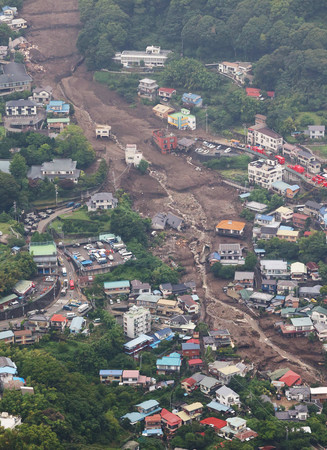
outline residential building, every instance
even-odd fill
[[[125,161],[128,166],[130,164],[136,167],[139,165],[143,158],[143,154],[137,149],[137,145],[135,144],[127,144],[125,150]]]
[[[203,425],[207,425],[210,427],[214,428],[214,430],[217,434],[219,432],[221,428],[225,427],[227,424],[227,422],[223,420],[213,417],[209,417],[207,418],[202,420],[199,422]]]
[[[195,301],[193,299],[191,295],[183,295],[179,297],[178,298],[179,303],[185,312],[186,313],[191,315],[198,314],[199,312],[199,304]]]
[[[287,262],[282,260],[261,260],[260,263],[260,267],[261,273],[263,277],[268,279],[279,278],[286,278],[290,275],[289,274],[287,266]]]
[[[261,94],[261,90],[258,88],[254,88],[246,87],[245,90],[248,97],[254,98],[258,100],[263,100],[265,99],[263,95]],[[273,91],[267,91],[267,96],[270,100],[271,99],[275,97],[275,92]],[[261,125],[261,122],[260,123]]]
[[[25,19],[21,18],[15,18],[17,19],[12,19],[10,23],[9,21],[7,25],[14,31],[18,31],[18,30],[27,28],[27,22]]]
[[[273,239],[271,238],[276,237],[277,233],[278,227],[277,223],[273,224],[277,226],[264,226],[260,228],[253,228],[253,239],[268,240]]]
[[[42,87],[33,89],[32,94],[33,94],[32,97],[35,102],[38,103],[48,104],[51,100],[52,96],[52,88],[49,86],[47,86],[43,88]]]
[[[175,110],[175,109],[169,106],[158,103],[155,107],[152,108],[153,113],[158,117],[161,119],[167,119],[169,114],[172,114]]]
[[[312,388],[311,386],[310,391],[310,399],[312,402],[316,402],[323,403],[327,400],[327,387],[322,386],[320,387]]]
[[[150,347],[154,340],[155,339],[151,336],[150,336],[143,334],[125,344],[124,345],[124,352],[129,355],[134,357],[137,353]]]
[[[96,138],[110,138],[111,134],[111,128],[113,128],[109,125],[101,124],[96,124],[96,129],[95,127],[96,134]]]
[[[4,428],[5,429],[10,429],[12,430],[18,426],[21,425],[21,417],[17,416],[11,415],[7,412],[2,411],[0,414],[0,426]]]
[[[38,337],[34,335],[33,334],[31,330],[23,329],[25,330],[20,330],[14,331],[14,336],[15,344],[22,345],[26,345],[33,344],[38,341]]]
[[[47,104],[46,109],[47,115],[51,115],[68,116],[70,112],[70,105],[60,100],[52,100]]]
[[[182,351],[183,357],[187,357],[192,358],[201,356],[200,355],[200,346],[199,344],[187,343],[182,343]]]
[[[257,185],[267,189],[271,188],[273,183],[277,181],[281,181],[283,177],[284,171],[285,169],[283,165],[280,165],[276,159],[269,159],[265,160],[261,159],[259,160],[250,162],[248,165],[248,176],[249,182]]]
[[[15,375],[17,374],[17,367],[15,363],[9,358],[8,357],[0,356],[0,375],[1,377],[6,374]]]
[[[104,291],[106,295],[111,296],[113,295],[128,294],[130,293],[130,282],[127,280],[122,280],[120,281],[108,282],[104,282]]]
[[[141,335],[145,334],[151,331],[151,315],[148,309],[134,305],[130,308],[128,312],[124,313],[123,317],[124,329],[124,334],[130,338],[136,338]]]
[[[246,223],[233,220],[221,220],[216,226],[216,232],[221,235],[237,237],[242,237],[244,233]]]
[[[152,138],[154,143],[158,146],[163,154],[169,153],[177,148],[177,137],[172,133],[167,133],[166,131],[162,130],[155,130],[152,134]]]
[[[281,333],[282,331],[283,336],[289,337],[304,336],[308,336],[314,329],[313,323],[309,317],[301,317],[299,318],[291,318],[290,321],[291,321],[291,325],[287,324],[282,324],[280,327]]]
[[[210,410],[216,412],[214,413],[218,413],[227,414],[225,413],[231,414],[235,414],[235,412],[233,408],[226,406],[214,400],[211,401],[211,402],[207,404],[207,408]]]
[[[244,265],[245,263],[245,259],[242,254],[242,249],[239,243],[235,243],[231,244],[219,244],[218,253],[220,257],[220,263],[224,265]]]
[[[178,231],[181,231],[183,223],[183,219],[169,212],[166,216],[166,224],[170,227]]]
[[[65,328],[68,324],[68,318],[60,314],[55,314],[51,317],[50,322],[50,327],[53,329],[60,331],[64,331]]]
[[[275,417],[280,420],[295,421],[304,421],[308,419],[308,407],[305,405],[296,405],[295,404],[294,409],[290,409],[286,411],[276,411],[275,413]]]
[[[15,294],[11,294],[4,297],[0,298],[0,310],[4,310],[8,308],[12,305],[13,302],[18,300],[18,296]]]
[[[176,93],[176,90],[172,88],[168,88],[162,87],[158,89],[158,96],[167,101],[171,99],[173,95],[177,94]]]
[[[115,382],[119,383],[122,382],[122,378],[123,370],[101,370],[99,371],[100,381],[102,383],[110,383]]]
[[[83,317],[74,317],[71,322],[69,329],[70,333],[77,334],[81,332],[84,325],[85,325],[86,321]]]
[[[157,359],[156,363],[157,371],[158,375],[163,375],[171,373],[178,373],[180,372],[181,364],[181,356],[180,354],[175,352],[176,353],[171,353],[170,355]]]
[[[294,280],[278,280],[277,285],[277,294],[280,295],[296,295],[298,287],[298,282]]]
[[[161,298],[157,303],[157,315],[166,316],[172,316],[183,313],[183,311],[179,308],[177,300],[170,300],[165,298]]]
[[[252,201],[248,202],[247,201],[244,205],[245,208],[257,213],[262,213],[266,211],[267,207],[267,205],[263,203]]]
[[[181,388],[185,390],[187,394],[191,394],[194,390],[198,388],[198,385],[199,381],[195,378],[191,377],[186,379],[185,378],[182,382],[181,380]],[[204,375],[202,376],[200,380],[206,376]]]
[[[323,285],[318,284],[314,286],[308,286],[300,287],[299,290],[299,297],[303,297],[314,298],[320,296],[320,290],[322,286]]]
[[[309,276],[313,279],[319,279],[319,268],[318,264],[312,261],[311,261],[306,264],[308,275]]]
[[[100,192],[92,195],[90,199],[86,204],[89,212],[90,211],[103,210],[114,209],[118,204],[118,199],[114,197],[112,193],[104,192]]]
[[[300,262],[294,262],[296,263],[292,263],[290,267],[291,271],[291,279],[294,280],[299,281],[303,281],[307,279],[307,269],[306,265]]]
[[[298,228],[303,228],[306,226],[307,220],[310,216],[309,216],[305,214],[298,213],[294,213],[293,216],[292,221],[294,226]]]
[[[172,51],[168,50],[163,50],[158,46],[147,46],[145,51],[134,51],[124,50],[126,51],[116,53],[112,60],[121,64],[125,67],[132,66],[139,66],[144,63],[144,67],[163,67],[170,52]]]
[[[161,419],[162,425],[165,429],[168,434],[172,434],[176,432],[182,425],[182,419],[178,416],[177,415],[170,412],[164,408],[161,411]]]
[[[148,308],[151,313],[155,313],[157,309],[157,305],[158,301],[163,297],[160,295],[156,295],[149,293],[143,293],[145,294],[140,294],[136,299],[136,305]]]
[[[254,272],[246,272],[236,271],[234,275],[234,282],[239,285],[243,286],[245,288],[253,288],[254,286]]]
[[[6,102],[6,115],[9,116],[29,116],[36,115],[37,111],[37,105],[34,101],[28,100],[20,99],[18,100],[13,100]]]
[[[274,279],[270,280],[266,279],[263,279],[262,282],[261,286],[261,290],[265,293],[272,294],[276,294],[277,288],[277,281]]]
[[[32,332],[43,333],[47,332],[49,327],[49,322],[48,318],[41,314],[34,314],[29,316],[27,321],[24,322],[24,328],[27,329],[31,330]]]
[[[321,306],[317,306],[312,309],[311,318],[311,319],[314,324],[318,323],[323,324],[327,324],[327,309]]]
[[[31,90],[32,79],[26,72],[24,64],[12,62],[2,65],[2,74],[0,74],[0,95],[10,94],[11,92],[18,91]]]
[[[286,386],[290,387],[294,385],[300,385],[302,382],[301,376],[293,371],[291,370],[287,370],[279,379],[279,381],[285,383]]]
[[[182,411],[178,412],[177,415],[182,419],[183,423],[183,424],[187,424],[191,422],[192,420],[197,419],[201,416],[203,411],[203,407],[202,403],[198,402],[196,402],[189,405],[183,405],[182,407]]]
[[[299,193],[300,189],[301,188],[297,185],[291,185],[282,181],[276,181],[271,184],[271,190],[272,190],[278,194],[287,198],[292,199]]]
[[[247,303],[256,308],[267,308],[270,304],[274,296],[274,292],[273,290],[273,294],[271,294],[263,292],[253,292],[250,297]],[[267,280],[263,280],[263,284],[265,281]]]
[[[297,385],[299,386],[290,387],[285,393],[286,398],[290,401],[296,401],[300,402],[305,401],[310,401],[310,388],[309,386],[301,385]]]
[[[251,71],[252,67],[252,63],[248,62],[228,62],[224,61],[218,64],[218,72],[224,75],[232,78],[239,82],[239,83],[244,84],[246,78],[250,78],[249,72]]]
[[[47,125],[48,129],[53,131],[54,132],[59,132],[59,133],[70,124],[70,118],[68,117],[61,117],[49,118],[48,116],[47,121]]]
[[[53,273],[57,271],[58,264],[57,255],[57,248],[55,242],[44,242],[40,243],[30,242],[29,247],[29,252],[33,257],[33,259],[37,266],[38,274],[49,274]]]
[[[184,93],[182,97],[182,101],[185,106],[189,108],[196,107],[201,108],[203,105],[203,101],[200,95],[189,93]]]
[[[258,146],[262,147],[268,150],[278,154],[283,146],[283,140],[282,136],[272,130],[268,128],[266,124],[257,124],[250,127],[249,126],[247,136],[247,141],[249,145]]]
[[[151,294],[151,287],[149,283],[144,283],[138,280],[132,280],[130,283],[130,290],[131,296],[134,296],[144,294]],[[138,305],[141,306],[146,306],[144,305]]]
[[[180,330],[182,332],[186,333],[191,332],[196,328],[196,324],[191,320],[191,316],[181,315],[183,314],[179,314],[175,316],[174,316],[169,320],[169,324],[172,329]]]
[[[275,221],[275,219],[273,215],[256,214],[255,219],[255,223],[256,223],[262,226],[268,226],[272,225]]]
[[[229,407],[235,405],[237,406],[240,405],[240,399],[238,394],[228,387],[224,385],[224,386],[220,387],[216,392],[216,400],[221,404]]]
[[[276,220],[286,222],[288,222],[292,221],[293,214],[294,214],[292,209],[289,208],[284,206],[281,206],[274,211],[274,213]]]
[[[1,58],[5,58],[8,54],[8,46],[0,46],[0,56]]]
[[[2,342],[6,344],[13,344],[14,342],[14,335],[13,331],[9,330],[5,331],[0,332],[0,343]]]
[[[163,433],[161,427],[161,415],[159,414],[155,414],[150,416],[145,417],[145,428],[142,434],[144,436],[162,436]]]
[[[286,229],[279,228],[277,231],[276,236],[279,239],[285,240],[289,242],[297,242],[299,235],[299,231]]]
[[[58,179],[63,180],[69,180],[77,184],[81,171],[78,169],[76,169],[77,162],[69,158],[65,158],[61,159],[54,159],[49,162],[45,162],[40,166],[31,166],[26,176],[31,179],[43,179],[47,178],[51,181]]]
[[[167,120],[168,118],[168,124],[169,124],[181,130],[187,130],[185,129],[195,130],[196,128],[196,117],[190,113],[191,112],[187,109],[181,109],[181,111],[179,112],[173,113],[168,115]]]
[[[147,98],[151,100],[155,99],[157,95],[158,86],[156,80],[154,80],[147,78],[145,78],[139,81],[138,90],[138,95],[141,97]]]
[[[230,333],[228,329],[214,329],[208,331],[209,337],[213,337],[215,339],[215,343],[217,347],[221,347],[228,346],[232,345],[232,341]]]
[[[246,420],[243,419],[238,417],[234,417],[230,418],[226,418],[227,426],[222,428],[221,431],[222,434],[227,437],[233,437],[233,436],[246,430]]]
[[[310,139],[319,139],[324,138],[325,134],[325,126],[323,125],[309,125],[307,130],[305,130],[304,134],[308,135]]]
[[[222,385],[226,385],[230,383],[231,378],[236,375],[241,375],[241,370],[235,365],[226,365],[226,366],[218,368],[217,368],[215,372],[216,372],[219,380]]]
[[[158,401],[154,400],[147,400],[145,401],[140,403],[136,405],[137,409],[139,413],[145,415],[143,416],[151,415],[153,414],[161,411]]]
[[[210,395],[218,386],[220,384],[218,380],[215,378],[209,376],[205,376],[200,382],[199,384],[201,392],[206,395]]]
[[[305,204],[304,208],[303,213],[307,215],[315,218],[319,218],[319,216],[322,205],[314,201],[310,200],[308,200]]]

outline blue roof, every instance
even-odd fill
[[[285,296],[281,295],[276,295],[274,298],[274,299],[279,300],[285,300]]]
[[[242,199],[250,197],[251,193],[249,192],[241,194],[238,196]]]
[[[138,345],[147,342],[145,341],[153,340],[153,338],[152,337],[148,335],[143,334],[141,335],[125,344],[124,343],[124,348],[128,349],[133,348]]]
[[[201,98],[201,96],[196,94],[188,93],[184,93],[183,96],[183,98],[185,98],[193,100],[200,100]]]
[[[172,334],[173,333],[171,329],[172,328],[167,327],[167,328],[162,329],[155,332],[155,335],[160,338],[160,337],[164,337],[168,334]]]
[[[258,214],[254,217],[258,220],[272,221],[274,219],[273,216],[266,215],[260,214]]]
[[[280,230],[284,230],[284,231],[286,230],[290,231],[294,231],[294,228],[293,227],[281,225],[279,228]]]
[[[127,280],[120,280],[122,281],[104,282],[104,289],[110,289],[124,287],[130,287],[130,282]]]
[[[290,187],[290,185],[282,181],[276,181],[272,183],[272,187],[282,191],[286,191],[286,189]]]
[[[265,253],[266,252],[265,249],[259,248],[261,249],[254,249],[254,252],[257,253]]]
[[[73,330],[80,331],[85,321],[86,320],[82,317],[74,317],[69,328],[70,328],[71,332]]]
[[[214,400],[213,400],[206,406],[220,412],[226,412],[230,410],[231,410],[231,408],[220,403]]]
[[[182,343],[182,348],[183,352],[185,350],[198,350],[200,349],[200,345],[199,344],[189,343]]]
[[[291,319],[292,325],[295,326],[311,326],[313,325],[311,319],[308,317],[302,317],[300,318],[295,318]]]
[[[70,105],[62,101],[50,101],[46,108],[46,111],[51,113],[52,112],[58,112],[69,113],[70,107]]]
[[[129,420],[132,424],[136,422],[142,421],[144,419],[145,415],[138,412],[131,412],[133,413],[128,413],[121,417],[123,419],[125,418]]]
[[[122,376],[123,370],[100,370],[99,373],[100,376]]]
[[[25,385],[25,379],[21,377],[13,377],[14,382],[15,381],[19,381],[24,383]]]
[[[147,410],[151,408],[157,407],[159,406],[159,402],[156,400],[152,399],[140,403],[136,405],[135,406],[139,407],[145,410]]]
[[[163,435],[162,429],[160,428],[156,429],[152,429],[144,430],[142,433],[143,436],[148,436],[155,435],[155,436],[159,435]]]
[[[0,333],[0,340],[8,338],[15,336],[14,335],[13,331],[9,330],[1,332]]]
[[[181,366],[181,361],[180,357],[178,358],[176,357],[166,356],[160,359],[157,359],[156,364],[158,366]]]
[[[292,185],[288,187],[290,188],[289,189],[293,191],[299,190],[301,188],[297,185]]]
[[[176,357],[181,358],[181,355],[179,353],[175,352],[172,353],[168,356],[172,357]]]

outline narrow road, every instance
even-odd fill
[[[37,230],[40,233],[42,233],[46,231],[46,229],[51,222],[55,220],[55,218],[65,213],[71,212],[72,210],[72,208],[63,207],[56,210],[55,212],[45,219],[42,220],[38,223]]]

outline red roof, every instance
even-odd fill
[[[171,94],[175,92],[176,92],[176,90],[172,88],[167,88],[163,87],[158,89],[160,90],[158,91],[161,91]]]
[[[153,414],[155,415],[145,417],[145,421],[146,423],[151,422],[160,422],[161,420],[161,415],[159,414]]]
[[[67,322],[68,320],[67,318],[60,314],[56,314],[52,316],[51,321],[52,322]]]
[[[317,264],[317,263],[311,261],[306,264],[306,265],[309,270],[318,270],[319,268]]]
[[[186,379],[185,378],[182,382],[182,383],[186,383],[190,386],[192,386],[197,383],[196,380],[195,380],[191,377]]]
[[[273,91],[267,91],[267,93],[268,97],[273,98],[275,97],[275,92]]]
[[[307,237],[311,235],[313,233],[310,231],[305,231],[304,234],[305,237]]]
[[[213,427],[217,429],[220,429],[226,426],[227,426],[227,422],[223,420],[215,418],[216,417],[210,417],[200,421],[200,423],[204,425],[208,425]]]
[[[300,375],[296,373],[291,370],[290,370],[284,374],[279,380],[279,381],[283,382],[289,387],[295,384],[299,384],[302,382],[301,377]]]
[[[198,365],[203,364],[203,363],[202,359],[198,359],[200,358],[196,359],[190,359],[188,362],[189,366],[196,365]]]
[[[188,340],[187,339],[186,343],[201,344],[200,343],[199,339],[192,338]]]
[[[260,89],[254,88],[248,88],[247,86],[246,90],[247,96],[258,98],[260,97]]]
[[[176,415],[163,408],[161,411],[161,418],[167,422],[170,426],[176,425],[182,422],[182,419]]]

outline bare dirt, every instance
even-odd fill
[[[27,33],[28,42],[37,46],[32,57],[44,67],[44,72],[32,73],[36,85],[52,85],[56,98],[65,98],[74,104],[77,123],[81,126],[100,157],[104,157],[111,164],[106,188],[110,190],[121,187],[129,193],[134,201],[134,208],[148,218],[160,211],[171,211],[185,219],[188,229],[183,234],[168,232],[166,241],[156,252],[163,260],[170,261],[169,256],[185,268],[184,279],[195,279],[202,302],[202,318],[213,326],[229,328],[242,356],[251,360],[261,369],[273,369],[285,365],[301,372],[305,379],[310,381],[319,376],[316,358],[312,356],[316,347],[305,347],[307,341],[292,345],[271,335],[270,327],[260,328],[257,320],[239,309],[239,305],[230,301],[222,291],[225,282],[213,278],[207,271],[204,261],[205,243],[213,250],[223,239],[216,236],[213,230],[218,220],[227,217],[237,220],[240,207],[237,201],[237,190],[223,184],[220,175],[210,170],[200,169],[184,156],[162,155],[151,143],[152,130],[162,127],[162,122],[153,116],[150,108],[140,104],[133,108],[127,104],[115,93],[93,81],[92,73],[88,72],[82,63],[73,74],[72,69],[81,58],[76,49],[76,42],[80,26],[77,0],[25,0],[22,15],[31,25]],[[121,148],[112,141],[97,141],[94,136],[96,122],[110,124],[121,145],[135,142],[151,165],[150,175],[141,176],[136,169],[126,169]],[[211,139],[201,130],[194,133]],[[176,132],[180,137],[188,133]]]

